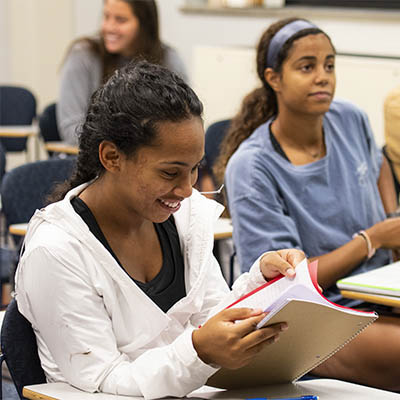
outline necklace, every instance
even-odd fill
[[[323,139],[319,145],[317,150],[312,151],[302,144],[301,143],[301,148],[310,156],[314,159],[318,159],[323,151],[324,145]]]

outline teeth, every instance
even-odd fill
[[[114,41],[118,40],[118,36],[109,34],[110,35],[105,35],[104,38],[106,41]]]
[[[164,200],[162,200],[160,199],[161,202],[171,208],[174,208],[178,206],[179,205],[179,201],[177,202],[168,202]]]

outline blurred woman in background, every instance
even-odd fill
[[[82,123],[92,94],[116,69],[126,64],[134,58],[142,58],[150,62],[162,65],[175,72],[183,79],[187,80],[186,72],[182,60],[174,49],[161,42],[159,35],[159,28],[157,7],[154,0],[105,0],[101,28],[99,36],[82,38],[73,43],[62,66],[59,100],[57,106],[57,122],[62,140],[72,145],[77,145],[78,141],[76,131],[77,127]]]

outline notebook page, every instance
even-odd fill
[[[283,293],[291,287],[301,284],[302,287],[308,287],[312,290],[315,290],[309,274],[307,260],[305,259],[296,266],[296,274],[294,278],[283,277],[270,285],[236,303],[231,307],[242,307],[259,308],[264,310],[266,309],[279,298],[281,297]]]

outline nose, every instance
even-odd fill
[[[324,66],[321,66],[318,70],[316,77],[316,83],[320,85],[325,86],[329,83],[329,80],[331,76],[331,73],[327,72]]]
[[[108,32],[112,32],[115,28],[115,24],[112,19],[113,18],[108,18],[103,20],[102,29],[104,31]]]
[[[173,192],[177,197],[186,198],[190,196],[191,196],[193,188],[193,181],[191,176],[187,176],[189,177],[183,177],[175,187]]]

